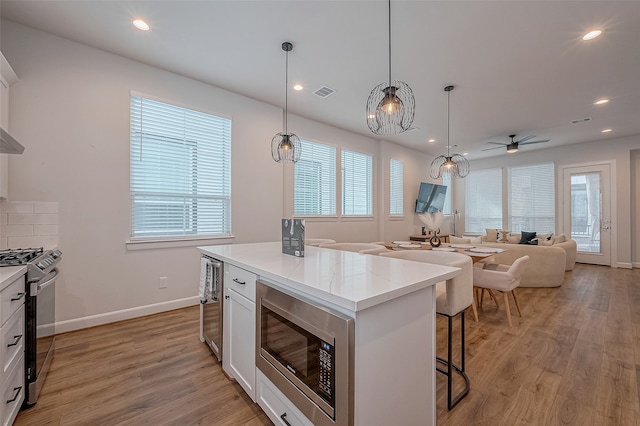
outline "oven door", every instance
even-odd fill
[[[30,406],[36,403],[38,395],[44,383],[53,355],[55,335],[55,283],[58,277],[58,269],[55,268],[41,280],[30,284],[31,289],[28,301],[30,305],[27,309],[27,335],[26,362],[28,389],[25,405]]]

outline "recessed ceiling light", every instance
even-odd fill
[[[294,84],[293,87],[294,90],[299,91],[303,90],[303,86],[302,85],[298,83],[299,84]]]
[[[594,102],[595,105],[600,105],[605,104],[609,102],[609,99],[603,98],[604,99],[600,99]]]
[[[610,128],[606,128],[608,129],[604,129],[603,128],[602,133],[607,133],[612,131],[612,129]]]
[[[436,141],[435,139],[429,139],[428,142],[432,143]]]
[[[602,34],[602,30],[594,30],[589,32],[582,37],[582,39],[586,41],[591,40],[601,35]]]
[[[140,30],[145,31],[147,31],[151,28],[150,27],[144,20],[140,19],[134,19],[132,23],[133,23],[134,26]]]

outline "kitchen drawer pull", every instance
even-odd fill
[[[17,400],[18,396],[19,396],[22,389],[22,386],[18,386],[20,387],[14,387],[13,389],[15,393],[14,394],[13,398],[6,400],[6,403],[9,404]]]
[[[283,413],[280,417],[284,423],[288,426],[292,426],[291,425],[287,420],[286,418],[287,414],[286,411],[285,413]]]
[[[23,336],[24,335],[14,335],[14,342],[6,345],[9,347],[16,346],[19,342]]]
[[[17,301],[21,299],[22,299],[22,298],[25,294],[25,292],[22,292],[17,294],[17,297],[9,299],[13,302],[13,301]]]
[[[237,278],[235,278],[232,280],[238,284],[243,285],[247,284],[246,283],[245,281],[241,281]]]

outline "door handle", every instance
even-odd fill
[[[9,347],[16,346],[19,342],[23,336],[21,335],[14,335],[14,341],[12,343],[8,344],[7,343],[7,347]]]
[[[233,281],[241,285],[245,285],[246,283],[245,281],[241,281],[237,278],[234,278]]]
[[[13,388],[14,392],[14,394],[13,398],[6,400],[7,405],[8,404],[14,402],[18,397],[19,396],[22,389],[22,386],[18,386],[20,387],[15,387]]]

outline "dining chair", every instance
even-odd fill
[[[512,327],[512,323],[508,295],[511,294],[514,300],[519,316],[522,317],[521,311],[519,305],[515,292],[515,288],[518,287],[527,262],[530,256],[522,256],[514,261],[512,265],[508,265],[492,263],[487,263],[481,268],[479,267],[473,268],[473,285],[478,288],[499,291],[503,293],[504,305],[509,326]],[[482,304],[480,299],[477,304]]]
[[[436,313],[446,317],[448,321],[447,350],[447,360],[436,356],[436,361],[445,366],[446,370],[436,366],[437,371],[447,376],[447,407],[450,411],[458,402],[468,394],[470,387],[470,381],[465,371],[465,311],[471,305],[477,322],[477,312],[473,296],[473,263],[470,257],[459,253],[435,251],[431,250],[405,250],[403,251],[394,251],[380,254],[380,256],[390,257],[421,262],[461,268],[461,272],[450,280],[436,284]],[[453,362],[453,318],[460,315],[461,339],[461,357],[459,366]],[[465,379],[465,388],[456,395],[452,395],[453,375],[454,371]]]

